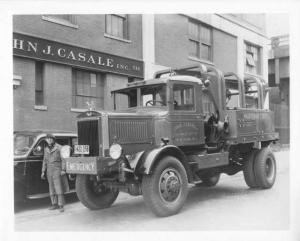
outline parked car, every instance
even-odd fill
[[[52,132],[40,131],[16,131],[14,134],[14,193],[15,203],[29,199],[43,198],[49,196],[48,185],[47,180],[41,180],[41,173],[44,150],[45,144],[46,144],[45,139],[47,133],[53,134],[56,138],[58,144],[72,146],[77,144],[77,134],[66,132],[58,132],[50,131]],[[70,193],[75,191],[75,180],[73,180],[72,176],[68,175],[68,177],[70,188]]]

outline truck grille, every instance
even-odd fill
[[[98,119],[94,120],[78,121],[78,144],[81,145],[89,145],[90,151],[89,157],[90,156],[99,156],[99,129],[100,121]]]
[[[109,123],[109,129],[110,143],[112,143],[115,137],[117,141],[122,144],[131,143],[140,143],[138,144],[145,143],[150,143],[152,140],[152,120],[150,119],[140,119],[136,120],[121,118],[123,119],[111,119]]]

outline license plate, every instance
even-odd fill
[[[75,145],[74,148],[74,154],[89,154],[89,145]]]
[[[67,172],[73,173],[71,172],[80,173],[90,173],[92,174],[96,172],[96,168],[95,163],[91,162],[93,163],[84,162],[80,163],[71,163],[67,162],[66,166]]]

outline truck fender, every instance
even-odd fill
[[[191,177],[192,177],[190,168],[188,164],[188,159],[184,153],[176,146],[172,145],[167,145],[160,147],[144,152],[141,156],[135,168],[135,174],[145,174],[149,175],[152,171],[157,161],[158,161],[164,156],[173,156],[177,158],[183,165],[185,167],[188,179],[190,182]]]

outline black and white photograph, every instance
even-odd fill
[[[10,176],[3,176],[10,189],[2,204],[10,204],[3,217],[3,240],[28,240],[46,238],[91,240],[101,236],[103,240],[110,238],[109,233],[117,234],[116,240],[137,239],[136,230],[150,240],[150,236],[160,234],[156,240],[191,238],[203,240],[228,240],[239,232],[238,240],[300,240],[297,231],[294,204],[299,186],[295,177],[297,166],[293,161],[297,156],[297,144],[293,141],[295,134],[293,126],[299,121],[297,100],[291,97],[295,91],[293,72],[290,55],[294,57],[297,43],[292,40],[296,20],[291,4],[285,8],[268,11],[264,2],[262,9],[230,8],[213,10],[192,8],[188,10],[153,11],[113,8],[99,10],[99,3],[92,9],[93,3],[86,5],[78,0],[71,9],[50,6],[51,1],[45,1],[45,5],[38,6],[36,10],[17,8],[8,12],[10,26],[6,32],[10,56],[2,56],[10,61],[6,71],[13,80],[8,86],[9,129],[3,141],[8,152]],[[223,234],[210,239],[210,235]]]

